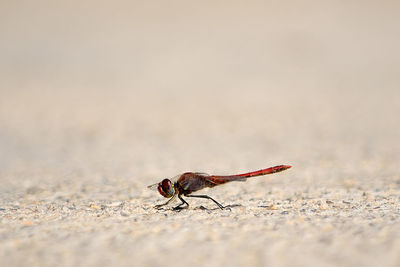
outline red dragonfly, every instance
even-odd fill
[[[189,204],[182,198],[182,195],[186,197],[206,198],[211,200],[221,209],[226,208],[212,198],[206,195],[192,195],[191,193],[207,187],[212,187],[234,181],[246,181],[247,178],[280,172],[292,167],[288,165],[280,165],[264,169],[242,174],[224,176],[210,175],[204,173],[192,172],[188,172],[178,175],[173,178],[174,182],[169,179],[164,179],[160,182],[147,187],[153,189],[157,188],[159,193],[163,196],[170,199],[165,203],[160,205],[156,205],[155,208],[159,209],[163,206],[167,205],[177,197],[183,202],[172,209],[177,210],[188,208]],[[182,207],[185,203],[187,206]]]

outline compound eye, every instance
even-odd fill
[[[161,182],[159,183],[158,190],[160,194],[167,198],[174,196],[175,190],[172,183],[169,179],[165,179]]]
[[[170,190],[172,186],[172,184],[170,180],[169,179],[165,179],[161,182],[163,190],[166,192],[170,191]]]

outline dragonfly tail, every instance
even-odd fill
[[[265,175],[283,171],[292,167],[288,165],[278,165],[280,166],[276,166],[265,169],[263,169],[256,171],[242,174],[225,176],[214,176],[216,175],[204,177],[210,183],[209,187],[211,187],[229,182],[236,181],[246,181],[248,177],[249,178],[252,177]]]
[[[277,166],[272,167],[264,169],[262,169],[257,171],[241,174],[237,175],[233,175],[236,176],[246,178],[271,174],[283,171],[288,169],[292,167],[289,165],[279,165]]]

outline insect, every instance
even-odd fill
[[[291,168],[289,165],[280,165],[272,167],[242,174],[224,176],[214,175],[209,175],[204,173],[194,172],[187,172],[176,176],[172,179],[174,182],[167,178],[158,183],[148,186],[148,188],[157,189],[160,194],[166,198],[170,198],[165,204],[156,205],[154,208],[158,209],[170,203],[177,197],[181,200],[182,203],[172,209],[177,210],[188,208],[189,204],[184,200],[182,196],[208,199],[214,202],[221,210],[227,207],[225,207],[212,198],[206,195],[192,195],[192,193],[207,187],[212,187],[234,181],[246,181],[247,178],[275,173]]]

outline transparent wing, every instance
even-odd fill
[[[209,174],[202,172],[195,172],[196,175],[207,176],[211,176]]]
[[[154,190],[158,190],[158,187],[159,183],[157,183],[147,186],[149,189]],[[179,175],[177,175],[170,179],[172,183],[174,183],[178,180],[181,175],[180,173]]]
[[[153,184],[146,187],[152,190],[157,190],[158,187],[158,183]]]
[[[236,181],[240,181],[242,182],[247,180],[247,178],[238,176],[213,176],[215,175],[211,176],[204,177],[205,180],[212,184],[217,185],[224,184],[228,182]]]
[[[177,181],[181,176],[183,174],[180,174],[175,176],[170,179],[172,183],[178,182]]]

